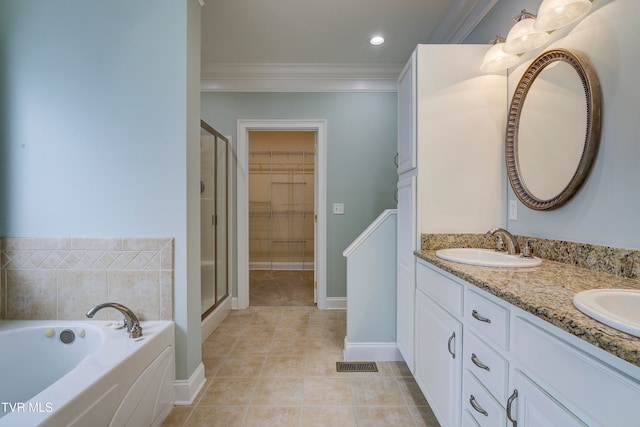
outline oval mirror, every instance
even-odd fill
[[[537,210],[548,210],[557,208],[569,201],[577,192],[588,175],[597,153],[600,139],[601,113],[601,99],[599,82],[588,62],[583,56],[563,49],[558,49],[545,52],[535,59],[525,72],[517,85],[510,106],[507,126],[506,149],[507,175],[516,195],[525,206]]]

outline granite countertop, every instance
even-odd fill
[[[572,303],[573,296],[582,290],[605,288],[640,289],[640,279],[628,278],[544,259],[540,266],[527,268],[492,268],[467,265],[443,260],[436,257],[435,250],[424,250],[414,253],[420,258],[550,323],[555,326],[632,364],[640,367],[640,339],[602,324],[579,311]]]

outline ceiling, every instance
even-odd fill
[[[498,0],[205,0],[202,10],[202,90],[207,91],[304,90],[326,90],[333,86],[335,90],[381,90],[393,81],[393,91],[398,74],[418,43],[461,43]],[[371,46],[368,39],[377,34],[385,36],[386,42],[380,46]]]

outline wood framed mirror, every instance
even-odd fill
[[[562,49],[555,49],[543,53],[535,59],[522,76],[514,92],[508,114],[506,138],[506,158],[508,179],[517,197],[526,206],[535,210],[549,210],[558,208],[569,201],[578,191],[588,176],[598,151],[601,129],[601,92],[599,82],[595,73],[584,55]]]

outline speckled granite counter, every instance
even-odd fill
[[[640,366],[640,339],[614,329],[592,319],[576,309],[572,302],[573,296],[581,290],[605,288],[640,289],[640,279],[628,278],[544,259],[541,266],[529,268],[491,268],[468,265],[442,260],[436,257],[435,250],[424,249],[415,254],[420,258],[534,315],[575,336],[635,365]]]

